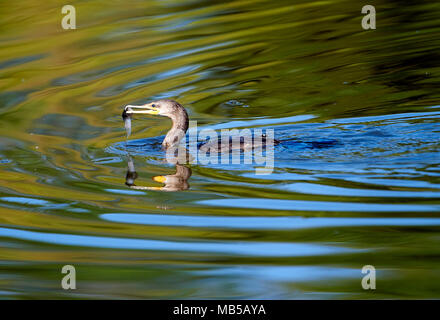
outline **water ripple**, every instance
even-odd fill
[[[153,240],[103,237],[62,234],[55,234],[20,230],[5,228],[0,228],[0,236],[32,241],[36,241],[60,245],[76,246],[100,248],[113,248],[135,250],[183,251],[253,256],[272,257],[286,257],[323,255],[340,254],[365,251],[360,249],[352,249],[334,246],[317,245],[297,243],[257,242],[235,242],[231,243],[213,242],[177,242]]]

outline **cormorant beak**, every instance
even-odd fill
[[[159,114],[159,110],[160,111],[157,107],[155,107],[153,103],[149,103],[141,106],[127,105],[124,109],[126,114],[150,114],[155,115]],[[144,110],[129,110],[131,109],[146,109]]]

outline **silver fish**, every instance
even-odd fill
[[[127,138],[131,135],[131,124],[132,116],[129,112],[128,114],[127,111],[132,111],[132,109],[128,107],[125,107],[123,112],[122,114],[122,118],[124,122],[124,125],[126,130]]]

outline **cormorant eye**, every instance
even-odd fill
[[[152,104],[152,107],[156,107],[156,105],[154,104]]]

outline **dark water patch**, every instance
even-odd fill
[[[48,55],[46,54],[40,54],[36,55],[33,55],[19,58],[15,58],[1,62],[0,63],[0,70],[3,69],[5,69],[24,64],[30,62],[42,59]]]
[[[127,90],[143,85],[170,78],[189,73],[191,73],[199,68],[201,66],[193,65],[189,65],[183,67],[174,69],[171,71],[167,71],[156,74],[150,75],[134,81],[133,82],[124,84],[124,85],[107,88],[96,94],[99,97],[105,97],[114,96],[122,93]]]
[[[25,101],[28,99],[28,95],[32,92],[30,91],[8,91],[0,93],[0,112],[5,112],[12,107],[16,106]]]
[[[34,122],[34,125],[30,132],[34,134],[64,137],[76,140],[83,140],[95,138],[108,131],[108,129],[89,125],[83,117],[61,114],[47,114]]]

